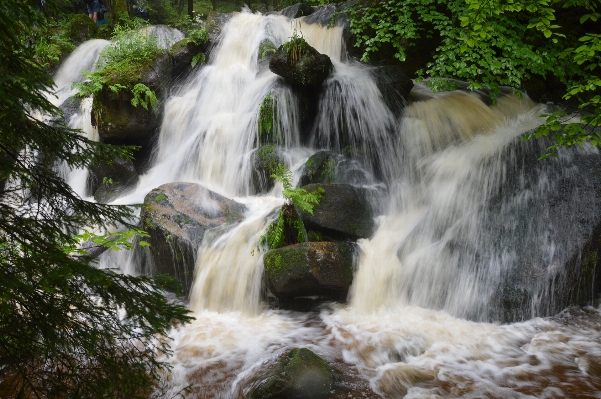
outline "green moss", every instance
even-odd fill
[[[259,110],[258,125],[259,135],[263,140],[267,140],[271,139],[273,142],[277,139],[274,135],[274,131],[275,121],[277,119],[276,112],[275,104],[275,100],[272,95],[267,95],[262,101]]]
[[[161,202],[163,200],[167,198],[167,197],[164,193],[160,193],[154,198],[155,202]]]
[[[307,232],[309,242],[319,242],[324,241],[323,236],[324,235],[320,232],[312,230],[311,230]]]

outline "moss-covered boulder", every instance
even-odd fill
[[[162,117],[162,108],[168,80],[171,72],[171,59],[166,52],[157,52],[156,56],[147,60],[141,60],[136,64],[132,64],[125,68],[118,64],[114,65],[110,64],[104,69],[104,76],[107,82],[99,93],[94,96],[93,104],[92,123],[98,127],[99,135],[104,142],[116,144],[148,145],[160,124]],[[145,107],[140,104],[135,106],[131,103],[135,95],[127,88],[132,88],[139,82],[155,93],[157,100],[156,110],[149,104]],[[127,87],[116,91],[110,88],[116,85]],[[146,98],[146,93],[139,93],[141,97]]]
[[[140,217],[144,230],[150,234],[149,239],[152,263],[150,270],[146,270],[146,274],[168,274],[173,276],[181,282],[186,294],[189,290],[193,279],[197,250],[203,240],[206,232],[210,230],[216,232],[218,228],[224,231],[231,226],[242,221],[246,209],[243,205],[209,190],[198,184],[177,182],[163,185],[149,192],[145,198]]]
[[[296,297],[302,297],[315,296],[335,300],[345,300],[353,278],[353,264],[354,244],[343,242],[306,242],[268,251],[264,256],[264,275],[265,285],[275,297],[285,302]]]
[[[335,239],[345,239],[354,240],[360,238],[370,238],[375,228],[373,200],[377,193],[367,188],[353,186],[348,184],[310,184],[302,187],[309,192],[314,192],[320,189],[324,190],[319,203],[314,207],[313,214],[304,211],[300,212],[303,221],[308,229],[321,231],[326,235]]]
[[[325,80],[330,74],[333,68],[333,64],[328,56],[320,53],[312,47],[301,37],[296,37],[279,47],[270,60],[269,69],[274,73],[282,77],[288,82],[294,85],[303,86],[321,86]]]
[[[252,399],[308,399],[329,397],[334,387],[335,379],[335,372],[326,361],[306,348],[290,349],[276,359],[274,363],[265,365],[254,377],[255,381],[250,386],[248,397]]]

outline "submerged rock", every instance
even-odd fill
[[[282,77],[287,81],[295,85],[304,86],[320,86],[329,75],[333,68],[333,64],[328,56],[320,53],[315,49],[306,43],[307,42],[301,37],[292,40],[279,47],[275,53],[271,58],[269,65],[269,69],[274,73]]]
[[[336,300],[345,300],[353,278],[353,261],[354,245],[346,242],[306,242],[268,251],[264,256],[265,273],[264,277],[266,286],[275,297],[284,301],[297,297],[316,296]]]
[[[248,397],[252,399],[304,399],[328,397],[334,387],[335,379],[335,372],[326,361],[308,349],[303,348],[289,350],[283,354],[273,363],[261,368],[254,378],[256,382],[252,383]]]
[[[307,192],[313,192],[321,189],[325,190],[319,203],[314,207],[313,214],[304,211],[300,212],[303,221],[308,229],[320,230],[330,237],[354,240],[360,238],[369,238],[375,230],[374,211],[370,200],[376,193],[366,188],[352,186],[348,184],[311,184],[303,187]]]
[[[208,230],[214,231],[218,228],[226,229],[230,226],[243,220],[245,209],[243,205],[209,190],[199,184],[177,182],[163,185],[151,191],[145,198],[140,217],[145,231],[150,234],[149,240],[152,262],[152,267],[145,272],[152,274],[168,274],[173,276],[181,282],[187,294],[189,291],[193,278],[197,250],[204,238],[205,234]]]

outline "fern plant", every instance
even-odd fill
[[[157,100],[156,93],[146,85],[139,82],[142,72],[164,52],[157,46],[157,37],[149,34],[139,28],[144,26],[139,22],[132,22],[122,19],[114,29],[113,42],[102,50],[97,65],[98,69],[93,72],[81,71],[87,77],[86,81],[79,83],[74,83],[72,87],[77,90],[76,97],[82,98],[99,95],[103,89],[107,88],[117,94],[122,90],[128,91],[131,96],[131,104],[135,107],[141,106],[145,109],[151,108],[156,112]],[[95,101],[93,110],[98,120],[102,112],[102,102]]]
[[[284,189],[283,194],[286,200],[285,205],[280,210],[277,219],[271,223],[266,229],[264,234],[260,238],[257,247],[260,250],[266,250],[279,248],[286,245],[286,222],[296,233],[296,242],[306,242],[305,226],[300,217],[293,218],[286,214],[289,207],[295,207],[312,215],[314,211],[314,206],[319,204],[321,197],[325,191],[322,187],[312,193],[302,188],[293,188],[292,183],[292,172],[283,164],[279,162],[272,166],[272,177],[277,181],[281,183]]]
[[[305,52],[308,46],[308,45],[301,32],[300,35],[295,28],[291,37],[289,41],[283,44],[283,51],[287,54],[289,64],[294,65],[301,57]]]

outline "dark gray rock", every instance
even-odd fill
[[[361,185],[372,184],[375,182],[373,178],[358,161],[350,159],[345,156],[328,151],[318,151],[308,159],[303,167],[299,181],[298,187],[302,187],[310,184],[323,183],[340,183],[356,185]]]
[[[326,361],[311,351],[305,348],[289,350],[263,367],[252,377],[254,381],[249,383],[249,388],[244,390],[249,392],[244,396],[253,399],[308,399],[329,397],[335,383],[335,372]]]
[[[136,185],[138,181],[138,175],[133,163],[130,159],[115,158],[111,164],[104,162],[92,164],[89,170],[88,181],[88,192],[93,193],[96,201],[105,203],[126,190]]]
[[[195,43],[188,38],[185,38],[174,44],[168,51],[172,61],[172,74],[174,78],[181,78],[186,76],[193,69],[192,64],[194,58],[199,56],[199,55],[207,50],[208,43],[203,45],[199,45]],[[197,67],[201,62],[197,63]]]
[[[280,11],[281,15],[283,15],[290,19],[299,18],[304,16],[308,16],[314,13],[315,9],[311,6],[305,3],[298,3],[291,6],[285,8]]]
[[[372,68],[371,72],[374,77],[379,90],[382,94],[384,101],[391,111],[398,117],[400,117],[405,106],[410,92],[414,85],[413,81],[407,77],[400,66],[394,65],[385,65]]]
[[[343,184],[312,184],[302,187],[309,192],[313,192],[321,189],[325,190],[319,203],[314,208],[313,214],[303,211],[299,212],[307,229],[323,231],[327,236],[339,239],[347,239],[354,240],[360,238],[369,238],[375,230],[374,211],[372,204],[372,197],[377,193],[369,189]]]
[[[321,86],[331,72],[333,68],[332,62],[328,56],[320,53],[308,44],[301,38],[296,40],[298,46],[297,55],[291,56],[296,51],[291,51],[291,55],[286,52],[284,45],[280,46],[271,59],[269,65],[269,69],[274,73],[282,77],[287,81],[294,85],[305,86]]]
[[[297,297],[316,296],[336,300],[345,300],[353,277],[353,261],[354,245],[346,242],[306,242],[268,251],[264,256],[265,273],[264,277],[266,286],[275,297],[284,301]]]
[[[148,274],[168,274],[173,276],[181,282],[186,293],[189,291],[193,278],[197,250],[204,238],[207,231],[215,232],[219,229],[225,230],[234,224],[242,221],[246,207],[240,204],[211,191],[200,185],[192,183],[175,182],[163,185],[151,191],[145,198],[140,217],[144,230],[150,234],[148,241],[151,245],[152,267]]]
[[[283,158],[280,149],[272,145],[267,145],[261,147],[251,155],[251,160],[253,165],[252,172],[252,190],[253,194],[266,193],[272,189],[275,184],[275,180],[272,176],[278,163],[283,163]]]

